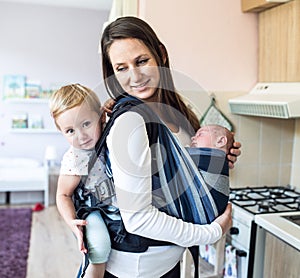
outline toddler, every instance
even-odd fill
[[[86,277],[91,277],[96,278],[103,277],[105,270],[105,262],[107,262],[111,247],[110,237],[99,210],[95,210],[90,213],[85,220],[76,218],[76,209],[72,197],[80,181],[82,176],[87,176],[84,186],[84,193],[87,197],[85,205],[90,207],[94,205],[92,200],[100,202],[110,200],[114,193],[112,185],[106,174],[103,154],[98,157],[92,169],[88,168],[90,159],[93,158],[95,145],[100,137],[105,123],[105,114],[100,112],[100,102],[96,94],[88,88],[79,84],[73,84],[62,87],[53,94],[50,100],[50,108],[51,114],[57,127],[70,144],[70,147],[64,155],[62,160],[56,198],[58,210],[77,238],[79,250],[84,253],[88,253],[89,263],[86,273]],[[83,229],[85,229],[86,247],[83,238]],[[88,196],[95,196],[90,198]]]

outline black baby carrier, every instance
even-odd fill
[[[159,210],[188,222],[199,224],[205,224],[210,223],[224,210],[228,200],[228,194],[221,193],[214,188],[214,184],[219,183],[228,182],[228,176],[229,170],[227,161],[225,155],[218,155],[218,152],[206,150],[204,155],[198,157],[189,155],[188,149],[183,148],[167,127],[164,125],[150,107],[137,98],[125,94],[117,100],[110,118],[105,127],[101,137],[95,147],[95,157],[90,162],[89,169],[91,169],[95,160],[104,150],[106,157],[107,168],[110,169],[109,157],[107,151],[106,138],[116,118],[127,111],[133,111],[139,113],[143,118],[145,122],[151,151],[152,163],[152,202]],[[125,228],[118,209],[103,201],[92,194],[87,196],[83,194],[85,177],[82,177],[81,181],[74,193],[74,202],[78,218],[83,219],[93,210],[100,210],[102,216],[107,226],[110,236],[112,248],[116,250],[131,252],[144,252],[151,246],[171,245],[172,243],[155,240],[132,234],[127,232]],[[199,246],[190,248],[195,264],[195,277],[198,277],[198,264]],[[78,277],[83,277],[88,263],[86,255],[79,271]],[[198,168],[200,164],[204,165],[205,171],[209,176],[209,182],[206,182]],[[86,206],[86,198],[92,198],[92,206]],[[224,205],[220,206],[218,201],[221,198]],[[156,148],[151,148],[155,144]],[[111,181],[113,185],[113,175]]]

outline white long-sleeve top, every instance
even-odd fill
[[[146,252],[140,253],[131,253],[112,250],[107,266],[107,270],[114,275],[121,278],[130,277],[139,277],[148,278],[159,277],[169,271],[177,264],[181,257],[185,247],[196,245],[213,243],[221,238],[222,232],[220,225],[214,222],[209,225],[199,225],[188,223],[159,211],[159,210],[152,205],[151,156],[146,128],[142,116],[134,112],[126,112],[117,118],[107,138],[107,145],[109,150],[111,166],[113,174],[116,191],[117,206],[119,207],[124,224],[128,232],[155,239],[174,243],[177,245],[150,247]]]

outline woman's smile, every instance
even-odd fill
[[[146,100],[151,98],[155,95],[160,79],[160,75],[157,63],[153,55],[145,45],[144,43],[137,39],[119,39],[114,41],[110,47],[109,52],[110,59],[117,79],[124,91],[131,95],[135,96],[141,99]]]
[[[149,78],[148,80],[144,82],[137,85],[131,85],[131,88],[136,89],[134,90],[142,91],[146,89],[147,89],[147,85],[149,84],[150,80]]]

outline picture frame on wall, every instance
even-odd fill
[[[25,84],[26,98],[40,98],[41,96],[42,89],[40,83],[41,82],[28,81],[27,79],[27,82]]]
[[[11,126],[13,129],[28,128],[28,117],[27,113],[23,112],[19,112],[12,115],[12,126]]]
[[[25,98],[26,90],[25,91],[26,76],[22,75],[4,75],[3,80],[3,99],[21,98]]]
[[[33,129],[43,129],[44,127],[43,123],[43,119],[42,115],[38,114],[29,114],[28,117],[28,128]]]

